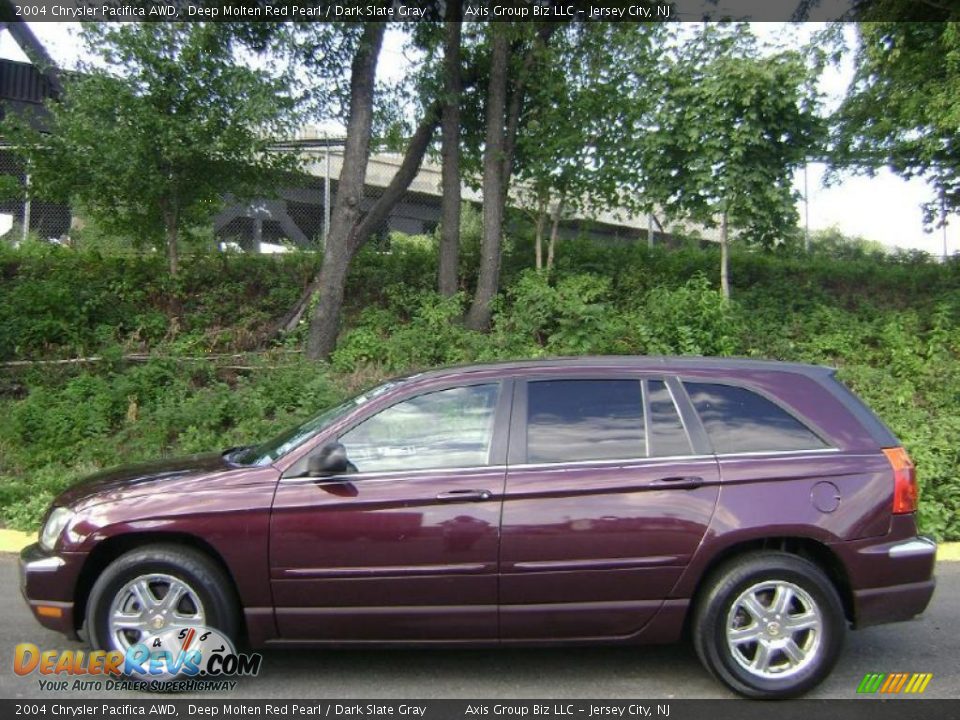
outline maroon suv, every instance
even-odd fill
[[[935,543],[916,534],[917,489],[913,466],[893,434],[825,368],[798,364],[706,358],[606,357],[517,362],[439,370],[392,381],[325,412],[263,445],[105,471],[65,491],[55,500],[39,539],[21,557],[22,591],[40,623],[73,636],[79,631],[98,649],[124,650],[172,627],[212,626],[255,647],[371,645],[517,645],[571,643],[658,643],[676,641],[688,627],[702,662],[720,680],[747,697],[779,697],[801,694],[823,679],[837,659],[846,628],[910,619],[925,609],[934,590]]]

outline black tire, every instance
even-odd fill
[[[695,608],[691,627],[695,649],[702,663],[715,677],[739,694],[750,698],[773,699],[796,697],[816,686],[829,674],[840,654],[846,629],[844,611],[835,587],[820,567],[806,559],[783,552],[764,551],[742,556],[721,566],[708,579],[706,588]]]
[[[186,546],[174,544],[153,544],[134,549],[115,559],[100,575],[92,587],[87,603],[85,620],[88,641],[97,650],[120,650],[116,641],[112,640],[107,626],[112,602],[126,585],[140,576],[158,574],[175,578],[188,587],[201,602],[205,625],[218,630],[235,642],[238,638],[238,605],[232,583],[220,566],[204,553]]]

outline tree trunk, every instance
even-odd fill
[[[730,299],[729,272],[729,257],[728,234],[728,216],[726,210],[722,213],[721,224],[721,237],[720,241],[721,249],[721,266],[720,271],[721,289],[722,297],[726,299]]]
[[[429,107],[409,142],[403,160],[387,187],[357,224],[352,234],[353,248],[354,252],[388,219],[390,212],[400,200],[419,171],[440,119],[441,111],[439,103],[434,103]]]
[[[347,263],[351,261],[356,251],[369,236],[375,230],[384,222],[411,183],[422,163],[424,155],[439,121],[440,114],[439,103],[428,109],[417,130],[411,139],[401,165],[388,186],[375,202],[367,213],[351,231],[350,235],[352,248]],[[320,287],[322,274],[318,274],[306,287],[297,302],[284,317],[264,334],[264,338],[270,338],[280,332],[290,332],[294,330],[310,303],[311,299]]]
[[[311,320],[307,343],[307,357],[314,359],[326,359],[334,348],[339,329],[340,312],[348,267],[353,254],[351,248],[352,236],[360,214],[370,147],[376,67],[385,29],[384,23],[367,23],[364,27],[352,64],[351,79],[350,111],[342,167],[339,179],[336,201],[332,213],[329,233],[325,243],[323,267],[312,287],[319,284],[320,300]]]
[[[439,120],[439,106],[430,107],[411,139],[403,161],[388,186],[377,201],[363,217],[356,219],[355,224],[348,229],[346,240],[333,248],[329,242],[325,245],[324,263],[318,276],[308,289],[309,293],[301,301],[305,309],[313,293],[319,290],[319,301],[312,320],[307,347],[307,357],[315,359],[327,358],[335,347],[339,328],[339,319],[349,266],[358,249],[371,234],[384,223],[390,211],[397,203],[417,173]],[[315,325],[322,330],[315,335],[313,331]]]
[[[548,271],[552,270],[554,263],[555,249],[559,225],[562,215],[565,200],[562,196],[555,209],[552,224],[548,249],[547,266]]]
[[[313,359],[326,359],[335,347],[339,328],[339,317],[343,299],[347,275],[352,254],[346,244],[340,244],[332,248],[328,242],[325,251],[323,265],[319,274],[316,287],[319,291],[318,302],[311,321],[310,330],[307,340],[306,356]]]
[[[311,299],[319,286],[320,274],[318,273],[310,282],[304,290],[296,303],[279,322],[269,328],[264,334],[262,340],[266,340],[273,337],[281,332],[288,333],[293,331],[299,323],[308,306]]]
[[[515,153],[515,146],[527,81],[531,74],[536,55],[547,43],[560,24],[551,23],[541,27],[527,53],[507,106],[507,75],[510,50],[504,31],[491,24],[493,35],[487,118],[487,132],[484,157],[483,204],[483,221],[484,231],[481,249],[481,264],[476,293],[465,323],[472,329],[486,329],[489,325],[492,301],[498,290],[502,228]],[[493,166],[499,164],[499,175]],[[537,269],[543,264],[541,255]]]
[[[547,210],[548,196],[542,195],[538,201],[535,235],[535,247],[536,269],[539,273],[543,268],[543,249],[542,251],[543,235],[547,218]]]
[[[428,108],[408,146],[402,163],[387,189],[379,196],[365,216],[346,233],[351,242],[350,254],[336,261],[347,264],[342,273],[332,274],[331,278],[342,277],[341,282],[345,282],[346,271],[356,251],[369,235],[383,223],[409,186],[422,164],[423,158],[441,117],[442,109],[442,99],[437,99]],[[323,277],[322,270],[306,286],[296,304],[281,318],[266,329],[260,336],[260,342],[264,342],[283,332],[290,332],[295,329],[309,306],[312,298],[320,288]],[[319,327],[320,323],[332,323],[338,327],[340,308],[338,304],[334,312],[323,311],[318,307],[311,321],[311,327]],[[478,80],[478,69],[471,65],[463,72],[462,83],[463,87],[472,86]],[[329,346],[326,355],[333,350],[337,332],[332,332],[333,340],[315,344],[320,357],[326,356],[322,351],[324,343]],[[327,293],[325,299],[328,304],[342,302],[343,292],[342,286],[339,293]],[[351,83],[351,121],[353,118],[353,98],[357,96]],[[369,154],[369,142],[362,166],[364,175]],[[346,151],[341,176],[348,170]],[[334,231],[334,225],[331,221],[330,236]],[[329,246],[329,240],[325,252],[325,263]],[[337,203],[342,195],[338,190]],[[354,66],[358,63],[355,57]]]
[[[462,86],[460,54],[461,30],[459,0],[453,0],[448,3],[445,27],[445,46],[444,69],[445,81],[441,127],[442,184],[441,231],[439,257],[438,290],[443,297],[449,297],[455,294],[458,288],[458,257],[460,229],[460,205],[461,201],[460,182],[460,99]]]
[[[507,72],[509,48],[503,23],[490,23],[489,27],[492,34],[492,52],[486,116],[486,132],[483,165],[483,231],[481,249],[480,269],[475,296],[466,319],[466,326],[475,330],[485,330],[489,325],[491,314],[491,304],[498,288],[500,264],[500,252],[504,203],[503,187],[504,183],[502,158],[504,145]]]

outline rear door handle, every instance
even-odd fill
[[[478,489],[459,489],[442,492],[436,495],[436,499],[441,500],[473,500],[478,501],[489,500],[492,496],[492,492],[488,490]]]
[[[704,478],[697,476],[675,476],[658,479],[652,483],[656,486],[673,489],[694,489],[704,485]]]

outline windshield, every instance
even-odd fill
[[[287,430],[265,443],[226,452],[225,456],[228,461],[235,464],[254,466],[261,466],[270,464],[279,458],[294,450],[313,437],[353,410],[401,384],[406,378],[385,383],[350,399],[315,416],[300,425]]]

